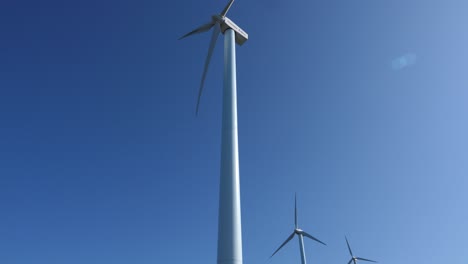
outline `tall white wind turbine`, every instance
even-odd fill
[[[354,256],[353,254],[350,246],[346,236],[345,237],[346,241],[349,252],[351,256],[351,258],[348,263],[349,264],[353,263],[356,264],[357,264],[357,261],[360,260],[364,261],[377,263],[377,261],[372,260],[359,257]]]
[[[316,241],[324,245],[326,245],[326,244],[314,237],[298,227],[297,214],[297,199],[295,195],[295,210],[294,214],[295,228],[291,235],[290,235],[270,257],[271,258],[272,257],[285,245],[296,235],[298,236],[300,249],[301,256],[301,260],[302,264],[306,264],[306,258],[304,248],[304,244],[303,237],[306,237]]]
[[[238,149],[237,112],[236,77],[236,68],[235,43],[242,45],[248,38],[248,34],[246,33],[226,16],[234,0],[229,2],[219,15],[213,15],[211,21],[201,26],[181,37],[181,39],[194,34],[205,32],[213,28],[211,40],[201,80],[196,107],[196,113],[198,114],[200,100],[208,68],[219,33],[223,33],[225,37],[224,48],[224,75],[221,150],[220,182],[219,205],[218,234],[217,264],[242,264],[241,206],[240,205],[240,193],[239,172]]]

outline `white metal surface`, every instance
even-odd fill
[[[303,235],[301,234],[298,235],[299,239],[299,243],[301,256],[301,262],[302,264],[306,264],[306,259],[304,247]]]
[[[242,264],[242,243],[241,220],[240,193],[239,172],[238,149],[237,112],[236,81],[235,35],[234,29],[227,29],[224,34],[225,38],[224,49],[224,77],[223,100],[222,127],[221,157],[219,207],[218,234],[218,241],[217,264]]]
[[[228,29],[233,29],[235,32],[235,38],[236,42],[238,45],[242,45],[246,41],[248,40],[248,34],[238,26],[231,20],[229,18],[225,17],[224,19],[224,23],[221,24],[221,31],[224,32]]]

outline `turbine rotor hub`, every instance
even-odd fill
[[[216,15],[216,14],[212,16],[212,20],[215,22],[219,23],[220,24],[224,23],[225,19],[226,18],[219,15]]]

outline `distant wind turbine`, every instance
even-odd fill
[[[295,210],[294,214],[295,228],[293,232],[270,257],[271,258],[272,257],[285,245],[295,236],[293,235],[298,235],[301,257],[302,264],[306,264],[306,258],[304,249],[304,245],[303,238],[304,236],[316,241],[324,245],[326,245],[326,244],[309,234],[304,231],[298,227],[297,214],[297,198],[295,195]]]
[[[196,114],[198,114],[200,101],[208,68],[219,33],[223,33],[225,37],[224,48],[224,77],[223,100],[221,146],[221,158],[219,204],[218,233],[217,264],[242,264],[242,243],[240,193],[239,172],[238,143],[237,116],[237,94],[235,44],[242,45],[248,38],[248,34],[239,27],[226,16],[234,1],[230,0],[221,13],[212,16],[211,21],[197,28],[181,37],[181,39],[194,34],[205,32],[213,28],[213,31],[203,71],[199,89],[196,107]]]
[[[361,260],[364,261],[377,263],[377,261],[372,260],[359,257],[355,257],[353,254],[348,241],[346,235],[345,237],[346,241],[350,255],[351,255],[351,258],[349,262],[347,263],[350,264],[353,262],[355,264],[357,264],[357,260]]]

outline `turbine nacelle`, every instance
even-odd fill
[[[302,231],[304,230],[297,228],[293,231],[297,234],[301,234],[304,232]]]
[[[235,38],[236,44],[241,45],[243,45],[248,39],[248,34],[230,19],[227,17],[216,14],[212,16],[212,19],[213,23],[217,23],[220,25],[221,29],[221,33],[224,33],[228,29],[233,29],[235,33]]]
[[[248,39],[248,34],[244,31],[231,20],[229,18],[225,17],[224,18],[224,23],[221,24],[221,30],[223,33],[228,29],[233,29],[235,33],[235,40],[238,45],[243,45]]]

